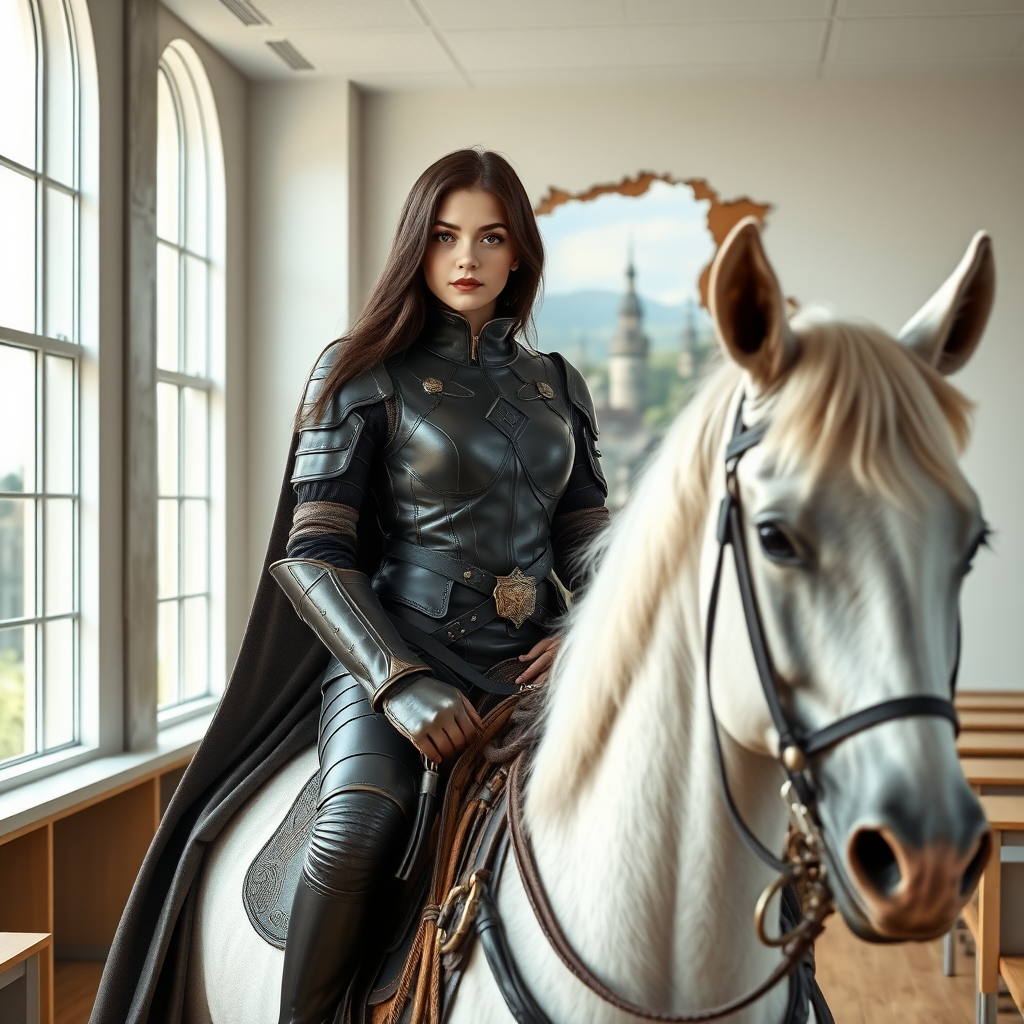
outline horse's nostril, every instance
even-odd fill
[[[890,896],[899,884],[901,876],[894,852],[880,832],[873,830],[863,830],[856,836],[852,851],[866,878],[881,896]]]
[[[989,858],[991,851],[991,833],[987,832],[982,837],[978,849],[968,865],[961,879],[960,895],[966,897],[972,893]]]

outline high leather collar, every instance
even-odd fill
[[[455,362],[470,363],[472,351],[472,332],[468,321],[461,315],[453,311],[436,308],[429,310],[425,327],[419,343],[435,354]],[[515,358],[518,346],[511,332],[514,318],[498,318],[488,322],[481,331],[478,344],[478,362],[491,366],[507,364]]]

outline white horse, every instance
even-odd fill
[[[742,523],[767,642],[788,714],[808,731],[885,700],[907,695],[948,696],[957,653],[960,582],[985,532],[976,498],[957,467],[956,456],[967,440],[969,403],[941,376],[964,365],[978,344],[991,303],[994,277],[989,239],[980,234],[951,278],[895,340],[876,327],[805,314],[787,324],[781,291],[751,221],[733,231],[715,260],[711,305],[724,362],[672,429],[634,495],[603,542],[592,587],[572,615],[548,688],[546,715],[526,792],[525,813],[541,877],[566,935],[586,963],[610,986],[637,1004],[679,1013],[721,1004],[758,984],[779,962],[780,952],[757,941],[751,921],[754,904],[773,876],[738,839],[717,778],[702,652],[728,435],[744,392],[744,422],[770,424],[763,442],[744,456],[737,477]],[[960,770],[950,721],[930,716],[894,719],[853,736],[808,763],[831,856],[830,878],[841,912],[856,932],[868,939],[926,939],[946,932],[970,894],[988,854],[988,825]],[[241,898],[246,869],[317,764],[312,748],[296,758],[251,799],[208,852],[199,894],[189,970],[189,1021],[222,1024],[273,1024],[277,1018],[283,954],[259,938],[246,919]],[[788,811],[779,797],[778,739],[756,673],[732,564],[726,560],[712,654],[712,697],[720,725],[730,786],[743,819],[770,849],[782,851]],[[565,969],[539,931],[511,856],[496,886],[514,960],[551,1021],[613,1024],[636,1019],[600,1001]],[[477,945],[450,1011],[450,1024],[508,1024],[510,1016]],[[777,1024],[785,1012],[785,984],[728,1020]]]

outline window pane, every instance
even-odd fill
[[[157,232],[159,237],[172,242],[179,241],[179,130],[178,117],[171,89],[165,73],[161,70],[158,75],[157,115],[158,119],[157,158]]]
[[[158,242],[157,253],[157,363],[160,368],[175,371],[179,370],[178,355],[178,330],[179,280],[178,254],[175,250]]]
[[[45,749],[49,749],[69,743],[74,740],[74,625],[72,619],[61,619],[45,623],[44,740]]]
[[[66,614],[74,611],[74,587],[75,579],[74,508],[72,499],[50,499],[45,502],[45,580],[44,595],[46,615]]]
[[[208,230],[208,164],[206,139],[202,115],[191,74],[180,57],[172,50],[164,56],[175,77],[181,109],[184,138],[184,157],[185,247],[204,256],[209,255]]]
[[[35,626],[0,629],[0,760],[22,756],[35,751]]]
[[[157,426],[158,448],[158,492],[160,496],[179,495],[178,462],[178,404],[179,388],[172,384],[157,382]]]
[[[0,106],[0,154],[27,167],[35,168],[36,140],[36,57],[35,32],[28,0],[5,0],[0,5],[0,94],[4,99]]]
[[[62,0],[41,0],[40,7],[42,11],[46,43],[46,132],[47,139],[46,170],[50,176],[68,185],[75,184],[75,91],[74,70],[70,40]]]
[[[204,261],[192,256],[185,256],[186,282],[185,372],[191,375],[204,377],[208,375],[207,362],[208,304],[208,266]]]
[[[74,271],[75,267],[75,199],[57,189],[47,188],[46,193],[47,210],[45,259],[47,279],[45,332],[48,336],[67,341],[75,341]]]
[[[178,601],[169,601],[158,604],[158,707],[162,707],[178,702],[179,627],[178,615],[179,607]]]
[[[161,499],[158,503],[158,596],[162,598],[174,596],[178,593],[178,502],[174,499]]]
[[[184,653],[183,675],[184,699],[190,699],[205,694],[208,690],[209,671],[208,634],[208,600],[204,597],[186,599],[183,603]]]
[[[206,500],[187,500],[182,503],[183,507],[183,564],[184,576],[182,593],[187,594],[205,593],[208,588],[208,506]]]
[[[35,501],[31,499],[18,499],[6,498],[0,500],[0,620],[32,617],[35,613]]]
[[[208,411],[209,397],[207,391],[187,387],[183,389],[184,415],[184,494],[195,497],[208,495],[208,474],[207,469],[208,447]]]
[[[35,324],[36,205],[35,200],[35,182],[30,178],[0,165],[0,225],[2,229],[2,242],[0,246],[0,325],[34,334]]]
[[[45,356],[46,387],[45,412],[46,422],[46,438],[45,469],[46,491],[57,494],[71,494],[74,490],[75,439],[74,434],[75,400],[75,369],[73,360],[65,357],[49,355]]]
[[[0,491],[33,491],[35,487],[35,450],[36,394],[35,377],[36,353],[0,343]]]

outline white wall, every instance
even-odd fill
[[[249,530],[248,561],[250,593],[255,590],[279,493],[293,419],[308,372],[322,349],[345,330],[349,309],[349,255],[351,191],[357,178],[350,170],[351,136],[358,121],[357,94],[347,82],[322,81],[287,83],[254,83],[251,87],[250,126],[250,293],[248,387]]]
[[[700,84],[381,94],[366,95],[362,111],[362,218],[358,294],[364,296],[384,256],[401,202],[417,175],[435,158],[458,147],[480,143],[510,156],[535,201],[553,185],[573,192],[645,169],[707,179],[725,199],[745,195],[774,205],[765,242],[787,292],[806,303],[823,302],[842,314],[866,316],[894,332],[955,266],[974,230],[984,226],[994,237],[1000,284],[996,307],[983,347],[956,383],[979,403],[976,433],[965,463],[995,530],[994,553],[982,553],[964,591],[964,687],[1024,687],[1020,584],[1024,576],[1024,458],[1020,453],[1024,416],[1018,381],[1024,374],[1024,351],[1019,338],[1024,312],[1024,78],[964,78]],[[288,344],[304,348],[287,374],[291,386],[318,342],[296,325]],[[323,313],[305,331],[323,331]],[[280,360],[289,360],[283,338],[279,337]]]

